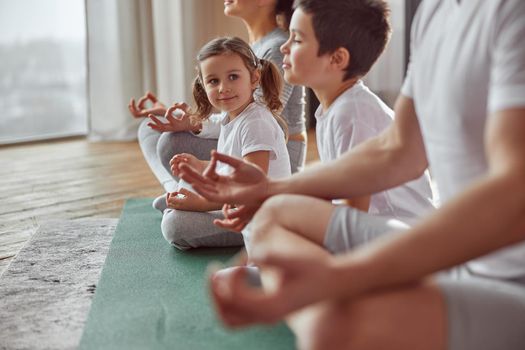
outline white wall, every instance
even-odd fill
[[[405,0],[390,0],[389,4],[391,8],[391,24],[393,32],[389,43],[385,51],[376,63],[365,79],[366,84],[388,104],[392,107],[401,87],[404,77],[404,59],[405,15]]]

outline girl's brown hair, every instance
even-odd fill
[[[248,44],[243,40],[237,37],[219,37],[209,42],[201,49],[197,55],[197,69],[198,73],[193,83],[193,95],[196,106],[195,115],[202,120],[207,119],[211,114],[213,107],[209,101],[202,80],[202,74],[200,68],[200,63],[208,58],[219,55],[227,54],[232,55],[238,55],[243,61],[252,78],[257,69],[260,71],[260,87],[262,91],[262,100],[269,109],[285,133],[286,139],[288,134],[287,124],[279,114],[283,106],[280,97],[283,85],[283,80],[278,69],[272,62],[262,59],[258,59]]]

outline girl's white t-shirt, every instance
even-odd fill
[[[241,158],[250,153],[258,151],[270,151],[270,157],[268,176],[271,178],[283,178],[291,175],[291,167],[284,134],[282,129],[268,108],[259,102],[253,102],[244,109],[237,117],[230,121],[226,112],[221,114],[220,132],[218,143],[217,150],[222,153]],[[217,172],[224,175],[231,172],[231,167],[220,162],[217,167]]]

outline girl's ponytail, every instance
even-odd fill
[[[285,133],[285,138],[288,139],[288,128],[286,123],[279,113],[280,113],[283,107],[280,97],[283,86],[283,79],[277,67],[271,62],[265,59],[259,59],[260,69],[260,84],[263,95],[263,101],[270,110]]]
[[[202,84],[201,79],[199,74],[193,81],[192,91],[195,104],[196,105],[196,109],[193,114],[201,120],[207,119],[210,115],[212,111],[212,106],[208,99],[206,92]]]

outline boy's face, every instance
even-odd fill
[[[237,116],[253,99],[253,92],[257,84],[257,76],[253,79],[248,69],[239,55],[235,54],[220,54],[222,55],[211,56],[200,63],[202,82],[206,92],[209,102],[216,108],[224,112],[227,112],[233,117]]]
[[[290,36],[287,42],[281,46],[281,51],[284,55],[283,61],[284,77],[288,83],[296,85],[302,85],[313,88],[322,87],[327,79],[326,73],[330,62],[330,55],[326,54],[318,57],[319,44],[315,36],[312,21],[312,16],[303,12],[299,7],[294,12],[290,24]]]

